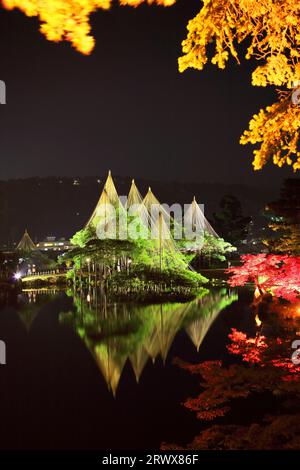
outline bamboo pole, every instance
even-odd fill
[[[163,257],[163,253],[162,236],[162,214],[160,211],[159,216],[159,243],[160,261],[160,272],[162,272]]]

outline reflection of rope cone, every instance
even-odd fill
[[[35,320],[39,313],[39,309],[33,305],[31,302],[30,306],[27,306],[18,311],[18,315],[20,319],[25,327],[26,331],[28,332],[30,331]]]
[[[210,294],[206,296],[198,302],[198,300],[194,301],[196,308],[200,308],[208,312],[195,320],[186,327],[186,331],[198,352],[203,341],[212,325],[222,310],[232,303],[238,299],[237,295],[234,292],[229,295],[225,292],[221,292],[216,295]]]
[[[109,345],[107,345],[107,349],[103,348],[103,345],[96,345],[93,354],[97,363],[108,386],[109,390],[111,390],[114,396],[116,396],[116,392],[118,387],[122,372],[126,362],[127,358],[126,357],[114,357]]]
[[[149,358],[149,356],[144,346],[140,346],[136,351],[129,356],[130,360],[136,379],[137,383],[139,382],[142,373]]]
[[[170,304],[145,306],[119,305],[101,301],[101,305],[106,304],[106,314],[103,308],[91,308],[91,303],[86,302],[86,297],[81,296],[74,300],[77,311],[82,314],[75,316],[76,328],[77,333],[84,341],[87,347],[91,352],[107,384],[108,388],[115,397],[127,358],[129,360],[138,383],[149,359],[155,364],[156,357],[160,356],[164,364],[175,337],[179,330],[185,328],[189,336],[198,350],[209,329],[221,310],[237,299],[237,295],[233,293],[229,295],[224,288],[218,295],[212,293],[192,302],[183,304]]]
[[[145,348],[153,361],[159,354],[165,364],[166,360],[170,349],[177,332],[178,332],[182,325],[183,320],[189,312],[190,304],[186,304],[174,305],[174,309],[168,310],[161,305],[153,307],[153,313],[156,317],[155,325],[151,333],[145,341]]]
[[[190,338],[198,351],[199,351],[201,345],[206,335],[212,324],[220,312],[216,311],[212,316],[212,317],[208,318],[208,317],[196,320],[190,325],[186,328],[186,330]]]

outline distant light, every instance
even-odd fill
[[[16,272],[14,275],[14,279],[17,280],[21,279],[22,275],[20,272]]]
[[[90,263],[91,259],[90,258],[86,258],[86,262],[89,263]]]
[[[260,327],[262,323],[262,322],[259,318],[257,314],[255,317],[255,320],[257,327]]]

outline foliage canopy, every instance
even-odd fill
[[[265,109],[261,109],[250,121],[249,129],[245,131],[240,140],[241,144],[253,144],[257,146],[254,152],[253,168],[258,171],[271,159],[276,166],[291,165],[295,171],[300,169],[300,154],[298,150],[300,119],[299,99],[295,105],[291,99],[292,87],[299,87],[300,69],[300,36],[299,31],[300,3],[293,0],[203,0],[203,5],[199,12],[188,24],[187,38],[182,42],[183,54],[179,59],[179,70],[182,72],[189,68],[202,70],[209,60],[223,70],[232,56],[239,64],[243,54],[246,59],[253,59],[260,62],[252,74],[252,85],[264,87],[268,85],[284,87],[279,94],[279,100]],[[42,2],[38,0],[2,0],[3,6],[10,10],[18,7],[28,16],[38,17],[41,23],[40,29],[47,39],[56,42],[67,40],[82,54],[91,54],[96,41],[91,34],[90,15],[99,9],[108,10],[113,4],[113,0],[46,0]],[[136,7],[144,3],[149,5],[172,6],[177,0],[118,0],[119,5]],[[238,47],[242,42],[246,43],[246,49]]]

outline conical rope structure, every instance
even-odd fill
[[[150,187],[145,197],[143,199],[133,179],[126,202],[123,206],[119,197],[110,171],[109,171],[103,190],[96,206],[92,214],[85,227],[91,227],[108,238],[116,238],[124,239],[118,230],[118,223],[122,215],[126,225],[126,237],[132,233],[127,232],[129,226],[134,229],[138,227],[137,233],[135,239],[148,239],[148,250],[155,252],[161,269],[164,267],[170,267],[171,264],[177,263],[178,267],[189,268],[188,263],[183,259],[182,251],[179,247],[174,238],[175,229],[178,234],[178,226],[184,238],[185,234],[179,221],[173,219],[171,215],[159,201],[153,193]],[[184,215],[184,225],[190,227],[190,229],[198,234],[192,241],[186,240],[186,250],[197,250],[201,249],[201,244],[199,236],[207,234],[214,237],[219,238],[217,234],[204,215],[195,198]],[[114,237],[108,230],[111,225],[114,229]]]
[[[126,204],[126,208],[129,209],[132,207],[137,208],[142,205],[143,201],[143,199],[135,183],[135,181],[133,178],[131,185]]]
[[[36,246],[28,233],[27,229],[26,229],[22,238],[17,246],[16,250],[18,251],[29,252],[36,250]]]
[[[95,228],[101,219],[105,218],[109,220],[111,216],[111,206],[116,208],[120,202],[118,194],[116,189],[111,175],[111,171],[109,171],[107,179],[105,183],[104,188],[101,194],[97,204],[85,227],[92,226]]]
[[[204,234],[210,235],[216,238],[219,238],[219,235],[215,231],[211,225],[206,218],[201,208],[197,202],[195,196],[192,202],[186,212],[185,217],[186,221],[195,229],[199,229],[202,230]]]

